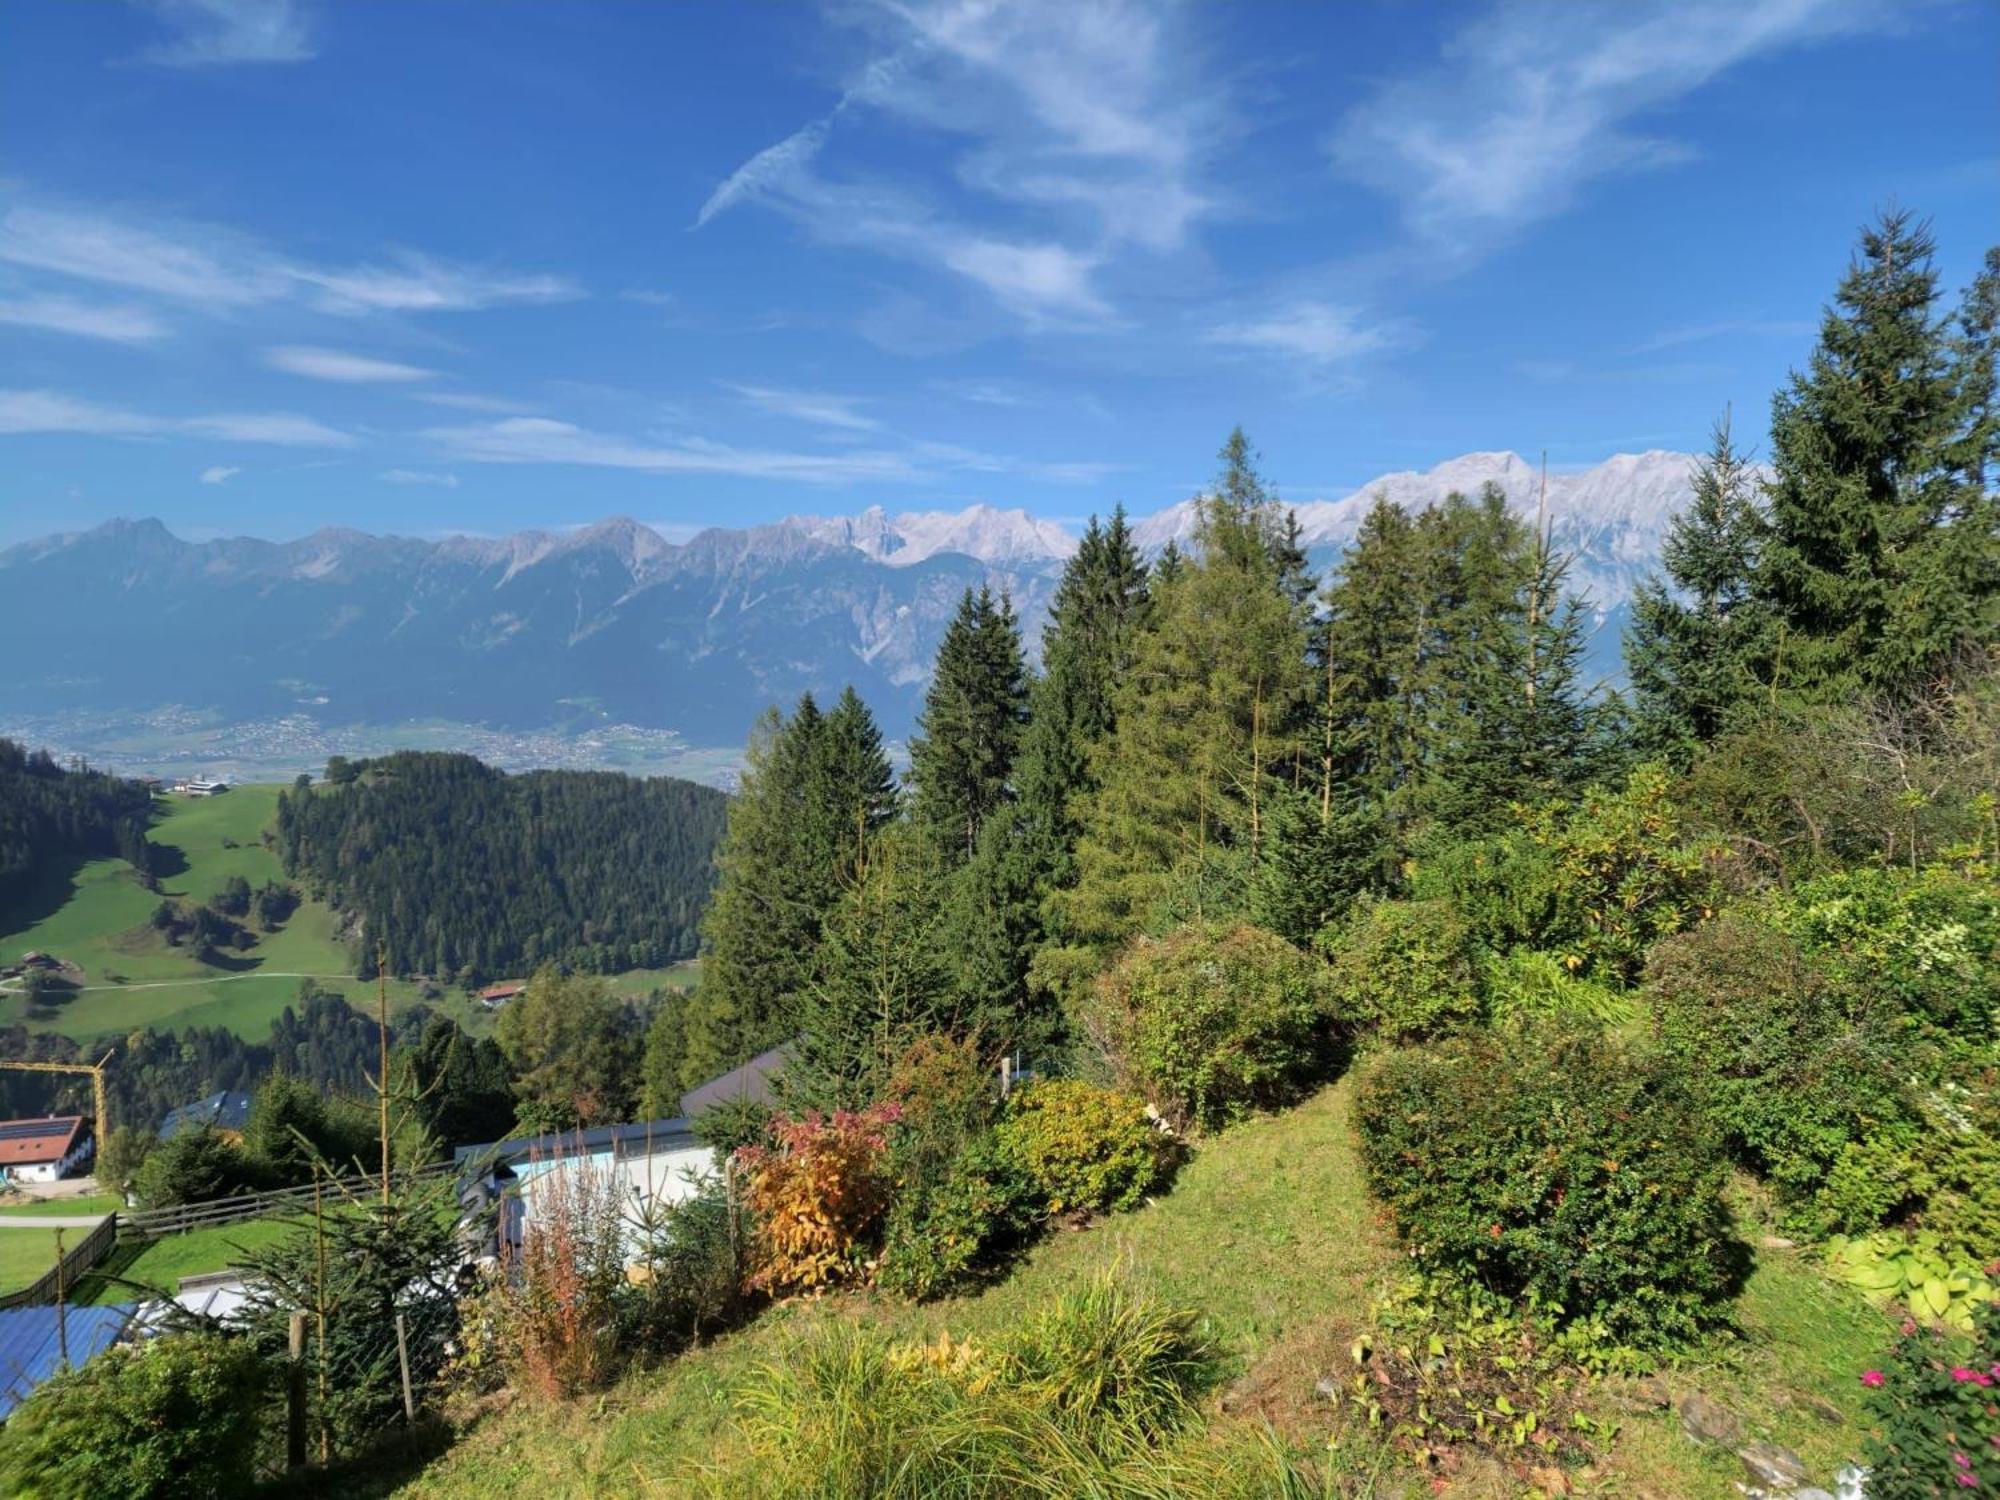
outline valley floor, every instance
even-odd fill
[[[1268,1422],[1307,1447],[1324,1446],[1331,1420],[1313,1390],[1320,1375],[1341,1371],[1349,1343],[1374,1298],[1396,1282],[1402,1268],[1365,1195],[1350,1119],[1352,1083],[1344,1080],[1292,1112],[1246,1123],[1207,1143],[1168,1194],[1137,1212],[1049,1238],[1005,1281],[979,1294],[920,1309],[869,1295],[778,1306],[750,1327],[656,1370],[633,1375],[604,1396],[557,1406],[516,1405],[473,1422],[448,1452],[416,1475],[378,1475],[346,1493],[437,1500],[527,1493],[546,1500],[697,1494],[703,1472],[741,1452],[732,1417],[733,1391],[760,1363],[782,1360],[792,1338],[823,1319],[869,1319],[910,1338],[979,1337],[1004,1330],[1057,1293],[1110,1267],[1121,1280],[1202,1312],[1204,1332],[1227,1354],[1235,1376],[1212,1407],[1215,1424]],[[1857,1371],[1881,1349],[1888,1327],[1882,1316],[1783,1250],[1764,1250],[1741,1305],[1741,1334],[1664,1373],[1658,1383],[1675,1397],[1698,1390],[1744,1414],[1748,1438],[1769,1437],[1797,1451],[1821,1484],[1859,1451]],[[1742,1470],[1730,1452],[1697,1449],[1672,1414],[1627,1397],[1609,1462],[1577,1492],[1634,1497],[1735,1497]],[[1514,1492],[1495,1472],[1460,1475],[1448,1492],[1466,1496]],[[1352,1494],[1402,1494],[1394,1476],[1356,1473]]]

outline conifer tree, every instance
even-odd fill
[[[1213,860],[1254,870],[1276,796],[1296,759],[1296,710],[1305,690],[1305,617],[1287,587],[1282,561],[1283,519],[1248,460],[1240,431],[1223,451],[1224,469],[1214,492],[1202,499],[1196,558],[1162,586],[1156,578],[1148,624],[1116,697],[1117,729],[1093,757],[1094,789],[1080,802],[1076,886],[1051,897],[1052,910],[1068,935],[1092,947],[1118,940],[1151,920],[1180,879],[1201,888]]]
[[[1027,683],[1019,630],[1010,605],[1004,597],[996,604],[988,587],[967,592],[942,641],[916,736],[911,742],[912,818],[954,867],[973,856],[982,826],[1011,796],[1011,775],[1027,707]]]
[[[1634,730],[1641,750],[1684,763],[1696,748],[1713,740],[1759,689],[1752,665],[1758,647],[1756,613],[1750,598],[1758,531],[1754,469],[1734,447],[1727,417],[1715,429],[1710,451],[1694,472],[1690,505],[1673,517],[1661,550],[1666,580],[1650,579],[1637,589],[1624,648],[1636,707]]]
[[[1818,343],[1808,363],[1773,400],[1771,480],[1753,593],[1774,623],[1766,680],[1810,703],[1840,703],[1867,691],[1906,696],[1966,644],[1992,639],[2000,580],[1995,498],[1982,480],[1994,449],[1990,347],[1992,281],[1982,278],[1969,296],[1958,339],[1935,311],[1939,288],[1929,231],[1898,210],[1863,231],[1858,252],[1822,319]]]
[[[811,841],[823,852],[829,864],[821,896],[822,906],[839,886],[852,879],[863,859],[868,840],[896,816],[897,796],[893,773],[872,713],[850,684],[825,718],[808,758],[806,799]]]

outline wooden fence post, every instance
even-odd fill
[[[288,1360],[286,1368],[286,1467],[289,1472],[302,1468],[306,1461],[306,1392],[303,1361],[305,1345],[306,1314],[295,1310],[290,1316],[288,1335]]]
[[[403,1398],[407,1422],[414,1424],[416,1413],[411,1377],[407,1343],[406,1316],[399,1311],[394,1319]]]
[[[60,1367],[65,1373],[70,1369],[70,1365],[66,1326],[66,1289],[64,1275],[63,1229],[57,1226],[54,1231],[56,1260],[55,1269],[55,1304]]]

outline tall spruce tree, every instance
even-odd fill
[[[1968,644],[1993,639],[2000,576],[1995,500],[1982,480],[1994,450],[1990,348],[1992,281],[1975,284],[1957,339],[1936,308],[1939,294],[1932,236],[1906,213],[1896,210],[1862,232],[1859,249],[1822,320],[1818,343],[1807,364],[1772,401],[1772,482],[1752,595],[1774,621],[1765,679],[1810,703],[1840,703],[1864,692],[1906,696]]]
[[[967,592],[941,643],[917,735],[911,742],[912,817],[954,868],[973,856],[983,824],[1010,798],[1013,763],[1026,717],[1028,689],[1019,629],[1008,600],[995,601],[988,587]]]
[[[850,687],[830,714],[823,714],[810,694],[803,696],[789,719],[771,710],[753,735],[744,776],[718,857],[720,877],[704,927],[704,961],[700,986],[655,1039],[649,1071],[663,1089],[676,1076],[683,1088],[693,1087],[791,1035],[797,997],[810,978],[826,912],[857,877],[870,843],[895,814],[896,798],[890,769],[873,716]],[[668,1050],[676,1050],[679,1062],[669,1065]]]
[[[1759,524],[1754,467],[1735,449],[1727,416],[1715,429],[1709,453],[1694,472],[1690,505],[1672,518],[1661,550],[1665,579],[1649,579],[1636,590],[1624,648],[1635,704],[1635,736],[1642,751],[1684,764],[1697,748],[1712,741],[1760,689],[1752,666],[1759,649],[1757,611],[1750,598]]]

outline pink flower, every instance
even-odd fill
[[[1884,1382],[1884,1375],[1878,1370],[1867,1370],[1860,1375],[1860,1381],[1864,1386],[1873,1387],[1880,1387]]]
[[[1951,1372],[1954,1381],[1960,1383],[1974,1383],[1984,1386],[1991,1385],[1992,1377],[1975,1370],[1965,1367],[1955,1367]]]
[[[1968,1457],[1961,1452],[1954,1452],[1952,1455],[1953,1462],[1961,1469],[1970,1469],[1970,1461]]]
[[[1972,1488],[1977,1486],[1978,1481],[1970,1472],[1960,1471],[1956,1475],[1957,1482],[1963,1487]]]

